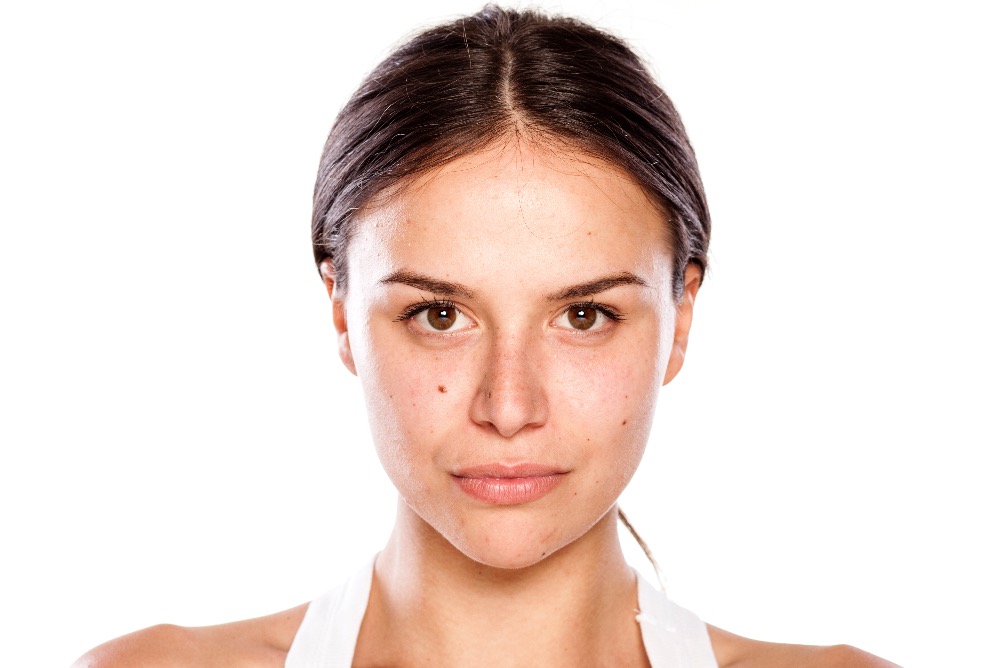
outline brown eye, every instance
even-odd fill
[[[608,330],[614,323],[622,321],[624,317],[614,309],[608,306],[594,303],[580,303],[570,305],[563,311],[558,316],[553,322],[553,326],[564,329],[595,333]]]
[[[404,310],[396,320],[402,322],[407,322],[411,328],[416,328],[426,334],[452,334],[471,329],[476,327],[476,323],[457,306],[449,301],[437,301],[414,304]]]
[[[456,321],[458,316],[458,310],[454,307],[445,307],[435,307],[431,308],[426,311],[427,322],[434,330],[446,330],[452,327]]]
[[[568,320],[571,327],[580,330],[588,330],[593,326],[601,313],[596,308],[587,306],[573,306],[568,313]]]

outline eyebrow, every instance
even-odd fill
[[[549,294],[546,298],[551,301],[558,301],[585,297],[596,294],[624,285],[636,285],[645,287],[649,285],[641,278],[630,272],[622,272],[602,277],[583,283],[567,287],[561,291]]]
[[[460,284],[437,279],[424,275],[400,269],[386,276],[380,280],[380,284],[400,283],[438,295],[451,296],[458,296],[470,299],[474,298],[474,292],[467,287]]]
[[[438,295],[449,296],[458,296],[470,299],[475,299],[475,293],[469,288],[461,284],[433,278],[429,276],[404,270],[400,270],[391,273],[380,280],[380,284],[403,284]],[[603,292],[624,285],[649,286],[643,279],[630,272],[619,272],[565,288],[545,296],[548,301],[558,301],[585,297]]]

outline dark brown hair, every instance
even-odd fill
[[[522,136],[555,146],[561,143],[608,162],[631,176],[665,212],[667,237],[673,257],[673,291],[679,298],[688,262],[706,268],[710,226],[709,214],[694,153],[675,108],[633,51],[619,39],[582,22],[532,11],[514,11],[488,5],[475,15],[426,30],[399,47],[367,77],[337,117],[323,151],[315,187],[312,235],[316,263],[330,256],[337,273],[338,291],[346,288],[346,257],[354,214],[376,196],[401,183],[405,179],[475,151],[505,137]]]

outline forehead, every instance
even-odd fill
[[[412,180],[390,197],[366,209],[355,222],[354,236],[348,253],[351,282],[361,273],[417,270],[443,276],[461,274],[464,281],[493,280],[490,274],[518,272],[542,280],[564,281],[583,272],[631,271],[642,265],[648,273],[666,270],[664,277],[648,276],[655,282],[670,280],[665,216],[631,177],[608,163],[577,151],[559,150],[522,141],[493,146],[455,160]]]

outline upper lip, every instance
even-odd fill
[[[487,464],[465,467],[453,471],[452,475],[463,478],[477,478],[508,479],[542,477],[566,473],[567,470],[557,466],[531,463],[522,463],[513,465],[498,463]]]

